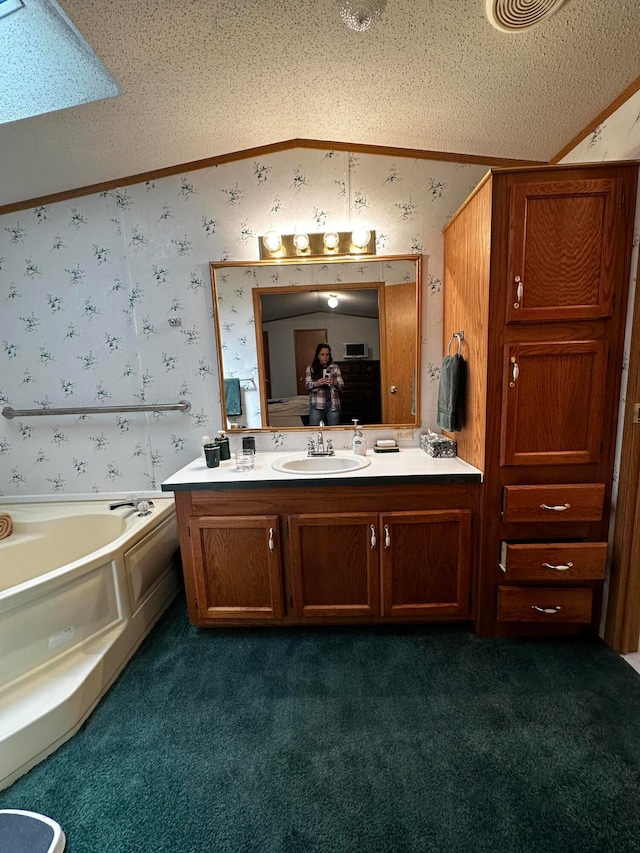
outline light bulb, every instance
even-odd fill
[[[333,251],[338,247],[339,243],[339,234],[336,232],[326,232],[323,239],[325,249],[329,251]]]
[[[293,242],[295,247],[298,251],[303,252],[308,249],[310,244],[310,240],[308,234],[304,233],[298,233],[293,238]]]
[[[334,309],[338,307],[339,301],[336,295],[333,294],[328,298],[327,303],[330,308]]]
[[[262,238],[263,246],[271,253],[277,252],[282,247],[282,240],[281,236],[277,231],[272,230],[265,233]]]
[[[359,249],[365,249],[369,243],[371,237],[371,233],[369,230],[362,228],[357,228],[352,231],[351,240],[354,246]]]

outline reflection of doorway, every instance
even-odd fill
[[[415,422],[416,372],[417,359],[415,314],[416,308],[416,286],[414,282],[386,286],[385,292],[386,309],[385,318],[386,363],[383,368],[384,384],[382,398],[382,423],[407,424]]]
[[[263,347],[264,369],[264,377],[267,399],[272,398],[270,365],[270,357],[269,344],[268,331],[263,330]]]
[[[316,348],[318,344],[327,341],[327,331],[325,327],[324,329],[294,329],[295,367],[296,365],[296,393],[299,395],[304,395],[308,393],[305,384],[305,378],[306,368],[312,361],[314,357]]]

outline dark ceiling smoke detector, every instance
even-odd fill
[[[490,22],[496,29],[507,32],[519,32],[533,27],[551,17],[564,4],[565,0],[486,0],[486,13]]]

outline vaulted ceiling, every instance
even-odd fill
[[[300,138],[548,162],[640,75],[640,10],[636,0],[568,0],[550,19],[521,33],[506,33],[493,28],[485,13],[486,0],[388,0],[383,18],[369,32],[357,33],[344,27],[334,0],[181,0],[62,0],[61,6],[124,91],[118,96],[0,125],[0,206],[15,202],[287,140]]]

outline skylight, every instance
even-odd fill
[[[0,124],[119,95],[121,90],[94,52],[55,0],[0,0]]]

